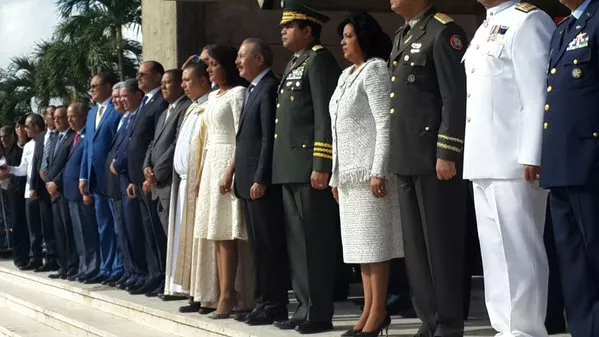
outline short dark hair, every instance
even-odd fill
[[[144,62],[144,64],[148,64],[151,66],[150,70],[151,68],[152,73],[163,75],[165,71],[163,65],[160,63],[156,61],[151,60],[149,61]]]
[[[0,132],[2,132],[7,135],[11,135],[16,136],[16,135],[14,127],[7,125],[0,128]]]
[[[274,61],[274,55],[272,49],[264,40],[257,38],[248,38],[242,42],[245,44],[253,44],[252,52],[253,56],[262,55],[264,59],[265,64],[269,67],[271,67]]]
[[[24,115],[16,117],[14,124],[15,122],[15,126],[16,125],[21,127],[25,125],[25,123],[27,115]]]
[[[101,79],[102,85],[108,84],[109,85],[112,87],[116,82],[117,84],[117,79],[115,75],[113,73],[109,72],[100,72],[95,75]]]
[[[349,24],[353,26],[358,42],[358,43],[364,54],[365,61],[374,57],[386,60],[388,59],[392,48],[392,43],[390,38],[382,29],[376,19],[366,12],[362,11],[363,12],[355,12],[351,14],[340,23],[337,28],[339,36],[343,38],[343,33],[345,26]]]
[[[190,58],[191,61],[187,62],[183,67],[184,71],[186,69],[192,69],[192,72],[193,76],[200,78],[204,77],[205,78],[209,79],[208,68],[208,67],[205,63],[200,60],[199,56],[194,56],[193,59]]]
[[[210,57],[214,59],[224,70],[226,75],[226,83],[232,87],[241,86],[247,86],[248,82],[241,77],[238,70],[235,62],[237,57],[238,52],[236,48],[228,45],[217,45],[209,50]]]
[[[290,23],[297,22],[300,29],[303,29],[307,27],[311,27],[313,39],[317,42],[319,42],[321,37],[322,27],[320,24],[307,20],[295,20]]]
[[[178,69],[169,69],[164,72],[164,74],[172,74],[174,78],[177,83],[181,83],[182,81],[182,71]]]
[[[39,130],[44,130],[45,128],[45,122],[43,118],[40,114],[35,113],[31,113],[26,116],[28,117],[31,121],[32,124],[38,127]]]

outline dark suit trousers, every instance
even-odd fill
[[[337,261],[337,246],[340,240],[336,235],[339,224],[339,210],[330,190],[316,190],[311,188],[310,183],[302,184],[282,184],[283,205],[286,224],[286,234],[292,284],[299,304],[292,318],[298,320],[307,320],[315,322],[330,322],[334,311],[333,298]]]
[[[10,212],[10,224],[12,228],[12,237],[11,241],[13,250],[13,260],[17,263],[26,263],[29,261],[30,243],[30,237],[26,218],[23,218],[23,214],[26,214],[26,210],[24,194],[24,187],[25,183],[23,180],[23,190],[19,190],[8,194],[8,201]]]
[[[287,312],[286,306],[288,302],[287,287],[289,283],[287,254],[285,240],[285,231],[280,186],[270,186],[263,198],[256,200],[242,200],[242,207],[248,234],[248,239],[253,256],[255,284],[254,297],[256,304],[255,308],[265,310],[275,315],[282,311]]]
[[[563,187],[551,189],[550,202],[558,261],[562,279],[564,300],[569,329],[573,337],[599,336],[599,225],[599,188],[595,186],[582,186],[580,187]]]
[[[125,174],[120,174],[119,177],[122,196],[123,219],[124,229],[125,227],[124,235],[127,241],[128,250],[131,260],[133,274],[140,277],[147,277],[148,271],[144,249],[144,233],[141,216],[140,203],[138,199],[133,199],[129,198],[126,191],[129,184],[129,177]]]
[[[553,224],[551,217],[550,204],[550,197],[548,197],[549,201],[547,204],[546,218],[544,230],[544,242],[547,254],[549,270],[548,304],[547,308],[546,325],[549,321],[558,320],[564,321],[564,301],[558,261]]]
[[[141,186],[136,186],[136,193],[138,196],[141,212],[143,232],[145,240],[144,247],[149,279],[164,277],[165,273],[167,239],[158,214],[158,200],[152,200],[151,196],[144,193]]]
[[[168,233],[168,224],[170,200],[171,189],[170,185],[168,186],[156,188],[155,192],[157,196],[157,212],[159,220],[165,233]]]
[[[94,205],[86,206],[80,201],[78,202],[69,202],[69,208],[73,230],[73,234],[80,262],[79,267],[79,274],[84,275],[96,275],[100,270],[99,239],[95,208]]]
[[[467,185],[463,180],[439,181],[436,176],[399,176],[399,198],[405,249],[406,265],[416,313],[423,323],[418,332],[425,337],[446,337],[463,336],[464,323],[463,318],[463,273],[466,221],[466,201]]]
[[[56,253],[59,265],[64,272],[78,271],[79,267],[79,259],[75,245],[73,230],[68,204],[69,203],[61,198],[58,198],[52,202],[52,207],[54,231],[56,243]]]
[[[47,260],[56,260],[56,241],[54,233],[54,227],[53,222],[54,218],[52,208],[52,203],[50,200],[48,194],[48,198],[39,198],[39,194],[38,192],[39,208],[42,230],[43,239],[45,250],[45,256]]]
[[[40,215],[40,211],[39,200],[33,200],[28,198],[26,201],[26,217],[28,225],[28,229],[30,245],[29,257],[30,261],[41,261],[43,257],[42,254],[43,237],[42,230],[42,225]]]
[[[115,225],[115,231],[117,239],[117,245],[122,257],[125,272],[129,275],[135,274],[134,269],[127,237],[127,233],[126,228],[124,221],[124,211],[121,199],[114,199],[110,198],[109,201],[110,208],[113,218]]]

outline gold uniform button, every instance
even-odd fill
[[[281,89],[280,93],[283,94],[284,93],[284,89]]]
[[[390,98],[394,98],[395,97],[395,93],[392,92],[390,95]]]
[[[551,92],[553,90],[552,86],[548,86],[547,88],[547,92]]]
[[[545,111],[549,111],[550,110],[550,106],[551,105],[547,104],[545,106]]]
[[[550,72],[551,74],[555,75],[557,73],[557,69],[556,68],[552,68]]]
[[[548,123],[544,123],[544,127],[543,125],[544,129],[548,129],[549,128],[549,124]]]
[[[292,102],[295,101],[295,97],[293,96],[291,96],[290,99]]]
[[[277,104],[277,108],[280,108],[280,104]]]
[[[577,59],[574,59],[573,62],[576,66],[579,62]]]
[[[308,147],[304,144],[302,144],[302,148],[306,149],[304,148]]]
[[[393,107],[390,111],[390,114],[394,114],[395,110]]]
[[[594,138],[598,138],[599,137],[599,133],[595,132],[594,131],[593,136]]]
[[[275,119],[275,124],[279,123],[278,122],[278,119]]]
[[[395,68],[398,64],[398,62],[397,61],[393,61],[393,65]]]
[[[430,126],[429,128],[428,126],[423,129],[426,131],[430,131]]]
[[[396,77],[394,75],[391,79],[392,82],[395,82],[396,81]]]
[[[277,139],[278,135],[276,134],[274,134],[274,138]]]

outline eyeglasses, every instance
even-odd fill
[[[90,89],[93,90],[98,88],[104,85],[104,83],[100,83],[102,84],[94,84],[90,85]]]
[[[136,77],[139,77],[152,75],[152,73],[137,72],[136,75]]]

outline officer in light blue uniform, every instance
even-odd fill
[[[547,85],[540,181],[543,187],[551,189],[550,201],[558,258],[562,275],[565,304],[570,331],[573,337],[590,337],[599,336],[599,0],[559,0],[572,11],[572,15],[558,26],[551,43]]]

